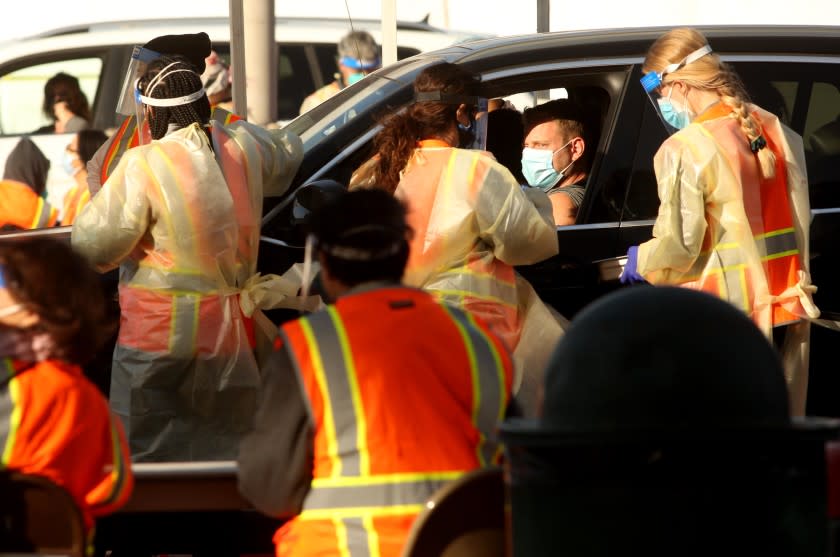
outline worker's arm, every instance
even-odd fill
[[[92,490],[87,493],[85,498],[93,516],[101,516],[112,513],[121,507],[128,501],[133,489],[133,477],[128,447],[119,418],[111,414],[107,429],[101,433],[103,438],[100,447],[105,448],[102,452],[109,461],[102,467],[102,476]]]
[[[263,380],[253,430],[241,441],[238,459],[238,483],[240,493],[259,510],[268,515],[280,518],[288,518],[299,513],[312,480],[314,444],[313,427],[308,411],[304,393],[285,346],[280,345],[272,354],[262,372]]]

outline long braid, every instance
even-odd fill
[[[184,58],[179,56],[162,56],[151,63],[146,72],[139,82],[139,87],[142,94],[161,99],[182,97],[194,93],[202,88],[200,77],[196,72],[194,67]],[[153,107],[155,117],[149,118],[149,123],[151,134],[154,139],[159,139],[166,134],[169,124],[173,123],[183,128],[196,123],[203,127],[207,125],[210,117],[210,106],[206,94],[200,98],[188,104],[169,107]],[[149,83],[166,67],[166,75],[153,86],[149,95]],[[188,71],[172,71],[174,70],[190,70]]]
[[[741,128],[751,146],[756,145],[758,148],[756,152],[762,176],[766,179],[771,178],[775,175],[775,156],[770,149],[759,147],[763,141],[763,133],[760,125],[749,111],[749,101],[744,88],[740,80],[727,64],[721,62],[720,84],[717,88],[721,97],[721,101],[732,108],[740,123]]]

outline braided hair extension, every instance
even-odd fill
[[[148,68],[138,82],[138,89],[142,95],[157,99],[176,98],[189,95],[201,89],[203,85],[199,75],[192,64],[184,56],[162,56],[149,64]],[[206,95],[188,104],[168,107],[151,107],[151,113],[148,118],[152,139],[160,139],[165,135],[170,123],[185,127],[197,122],[203,129],[208,125],[211,113],[210,105]],[[149,83],[165,69],[164,77],[149,87]]]

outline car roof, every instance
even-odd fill
[[[56,29],[21,39],[0,43],[0,63],[19,58],[53,51],[97,46],[142,45],[159,35],[205,32],[210,36],[211,42],[230,42],[230,20],[224,17],[203,18],[185,18],[165,20],[144,20],[99,22]],[[283,18],[276,18],[275,37],[276,42],[311,43],[335,43],[351,29],[350,23],[345,19],[322,18]],[[443,30],[421,22],[398,22],[397,44],[401,47],[412,47],[422,52],[442,48],[452,44],[491,36],[486,34]],[[377,41],[381,42],[381,22],[374,20],[352,20],[352,28],[369,31]]]
[[[558,58],[608,57],[612,58],[625,56],[642,57],[654,40],[674,27],[655,27],[617,28],[551,32],[487,38],[461,44],[459,49],[449,49],[441,54],[450,61],[465,64],[476,70],[491,66],[498,67],[505,65],[505,58],[510,58],[510,65],[519,65],[550,60],[552,52]],[[768,25],[702,25],[694,26],[708,38],[713,48],[725,53],[765,53],[837,55],[840,51],[840,26]],[[437,53],[426,53],[427,57]]]

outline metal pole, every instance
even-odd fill
[[[229,0],[230,24],[230,38],[231,66],[233,81],[232,93],[233,103],[233,112],[241,117],[247,117],[246,74],[246,69],[244,51],[244,25],[242,4],[245,0]]]
[[[383,66],[387,66],[396,62],[397,58],[396,31],[397,31],[396,8],[396,0],[382,0],[382,18],[381,22],[382,30],[382,58]]]
[[[550,14],[550,0],[537,0],[537,33],[549,32]]]
[[[275,38],[274,0],[248,0],[243,2],[244,59],[247,70],[247,87],[250,91],[247,100],[247,120],[260,126],[277,121],[277,49]]]

